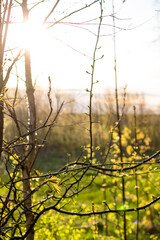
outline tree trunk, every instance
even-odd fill
[[[3,136],[4,120],[4,112],[3,114],[4,109],[4,105],[3,100],[0,100],[0,157],[1,157],[3,142]],[[3,68],[2,66],[3,62],[1,50],[2,42],[1,35],[0,37],[0,98],[2,98],[3,94]],[[1,28],[0,30],[1,32]]]
[[[4,93],[3,92],[5,86],[8,80],[10,72],[11,71],[7,72],[8,76],[7,80],[5,82],[3,75],[3,74],[4,55],[6,42],[8,32],[8,28],[11,14],[12,2],[12,0],[4,2],[0,0],[0,99],[2,95],[3,96]],[[4,119],[4,112],[3,114],[4,108],[4,101],[2,100],[0,100],[0,157],[1,157],[3,142],[3,137]]]
[[[4,121],[4,113],[3,115],[4,105],[3,101],[4,100],[0,101],[0,157],[1,157],[3,142],[3,135]]]
[[[32,201],[31,196],[29,198],[28,195],[31,191],[30,178],[31,174],[31,170],[35,160],[36,153],[35,144],[36,146],[35,134],[34,130],[36,129],[36,111],[34,93],[34,88],[32,83],[31,64],[30,54],[29,49],[26,48],[25,51],[24,55],[25,59],[25,73],[26,91],[28,102],[28,121],[29,141],[30,146],[29,149],[30,153],[28,157],[26,159],[23,166],[22,167],[22,173],[23,179],[27,179],[28,180],[23,180],[23,196],[25,200],[26,198],[25,205],[26,211],[25,215],[26,219],[26,230],[27,232],[34,219],[34,215],[31,210],[32,205]],[[27,6],[27,0],[23,0],[22,7],[24,23],[28,20],[29,12]],[[34,238],[34,229],[32,229],[29,233],[26,239],[29,240],[33,240]]]
[[[1,11],[2,13],[1,8],[2,4],[1,0],[0,1],[0,94],[1,96],[3,85],[3,70],[2,65],[3,61],[2,46],[2,26]],[[4,127],[3,121],[4,123],[3,116],[3,101],[0,101],[0,158],[1,156],[2,149],[3,139],[3,125]]]

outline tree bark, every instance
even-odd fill
[[[9,71],[7,81],[4,81],[3,73],[4,55],[5,48],[8,31],[8,29],[11,13],[12,4],[12,0],[4,2],[0,0],[0,99],[2,95],[3,97],[3,91],[6,84],[8,80],[10,72]],[[4,108],[4,101],[2,100],[0,100],[0,157],[1,157],[3,142],[3,137],[4,119],[4,112],[3,114]],[[3,7],[1,6],[4,5]],[[6,23],[5,21],[6,19]]]
[[[23,179],[27,179],[28,180],[23,180],[23,198],[26,199],[25,204],[26,211],[25,215],[26,221],[26,230],[27,232],[34,219],[34,215],[31,210],[32,205],[32,201],[31,196],[29,198],[28,195],[31,191],[31,186],[30,182],[31,170],[35,160],[36,152],[35,146],[36,146],[35,132],[34,131],[36,128],[36,110],[34,92],[34,88],[32,83],[31,64],[30,54],[29,49],[26,48],[24,51],[25,63],[25,75],[26,91],[28,103],[28,121],[29,141],[30,146],[29,149],[30,153],[28,157],[26,159],[22,167],[22,173]],[[23,18],[24,22],[28,21],[29,13],[29,11],[27,5],[27,0],[23,0],[22,4]],[[34,238],[34,229],[32,229],[29,233],[26,239],[29,240],[33,240]]]
[[[1,157],[3,142],[3,135],[4,121],[4,113],[3,115],[4,105],[3,101],[4,100],[0,101],[0,157]]]
[[[1,8],[2,4],[1,0],[0,1],[0,96],[2,92],[1,90],[3,87],[3,70],[2,66],[3,62],[2,47],[2,25],[1,12],[2,12]],[[0,158],[1,156],[2,149],[3,139],[3,128],[4,124],[3,121],[4,123],[3,116],[3,101],[0,101]]]

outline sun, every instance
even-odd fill
[[[41,22],[37,20],[32,18],[33,19],[29,21],[24,23],[20,23],[10,24],[7,38],[6,51],[6,55],[10,57],[11,58],[17,55],[19,51],[19,50],[23,50],[28,49],[30,53],[31,58],[32,70],[32,77],[34,82],[35,80],[38,85],[46,85],[46,81],[48,85],[48,77],[52,72],[52,70],[53,54],[54,56],[58,54],[57,49],[58,48],[55,49],[53,40],[51,35],[51,31],[47,29],[45,25]],[[23,66],[22,68],[18,68],[20,69],[18,74],[20,75],[23,80]],[[22,60],[18,61],[17,64],[21,64],[24,59],[23,57]],[[14,87],[16,81],[16,78],[14,82],[12,79],[12,83]],[[47,79],[45,82],[43,79]]]
[[[48,36],[47,30],[43,27],[43,25],[37,22],[31,21],[27,21],[29,22],[23,23],[20,27],[20,37],[18,41],[19,41],[19,46],[22,48],[26,48],[31,51],[31,52],[36,50],[37,52],[37,49],[41,48],[43,44],[47,44],[48,38],[47,40]]]
[[[33,19],[24,23],[20,23],[16,24],[12,27],[11,26],[9,34],[10,44],[14,47],[12,48],[17,47],[21,49],[25,49],[26,48],[33,54],[37,54],[42,48],[43,45],[48,46],[49,36],[49,34],[47,30],[43,24]]]

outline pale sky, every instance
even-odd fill
[[[30,45],[32,58],[32,63],[33,79],[37,79],[36,84],[45,87],[48,82],[48,77],[50,74],[54,88],[71,89],[85,89],[89,87],[90,83],[90,75],[86,74],[86,71],[91,71],[92,57],[96,39],[93,33],[97,33],[97,26],[98,20],[90,21],[90,25],[84,24],[69,24],[72,23],[81,23],[100,17],[99,7],[98,3],[93,6],[68,18],[47,31],[45,30],[32,30],[30,40],[26,38]],[[116,41],[117,67],[118,75],[118,86],[121,88],[128,84],[127,91],[136,91],[141,93],[157,95],[156,101],[160,102],[160,95],[159,91],[160,87],[160,30],[159,26],[160,14],[157,10],[160,10],[160,4],[156,4],[156,0],[126,0],[125,4],[121,0],[115,1],[116,23],[117,28]],[[97,52],[97,58],[104,54],[104,58],[96,62],[95,73],[95,81],[99,79],[99,83],[94,86],[95,91],[100,92],[107,88],[114,88],[114,70],[113,47],[113,39],[112,16],[108,16],[112,14],[112,1],[108,0],[103,3],[104,11],[103,15],[105,16],[102,23],[104,24],[101,29],[101,35],[99,43],[100,48]],[[81,1],[71,0],[69,1],[61,1],[61,4],[57,7],[56,11],[49,19],[49,21],[54,21],[65,14],[77,9],[81,6],[84,6],[86,2],[92,1]],[[34,26],[33,21],[38,22],[42,21],[48,10],[52,1],[34,8],[34,12],[31,16],[32,26]],[[24,42],[24,34],[14,27],[14,37],[12,37],[12,43],[17,44]],[[35,23],[36,29],[38,28]]]

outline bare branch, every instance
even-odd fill
[[[44,20],[44,22],[45,24],[47,20],[54,11],[60,1],[61,0],[57,0],[53,7],[49,13]]]

